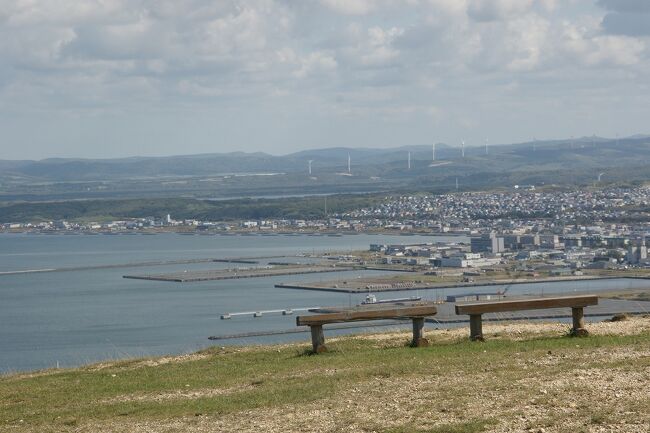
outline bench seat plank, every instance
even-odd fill
[[[583,296],[561,297],[530,299],[487,302],[455,305],[455,310],[457,315],[476,315],[480,314],[526,310],[535,309],[563,308],[568,307],[574,308],[592,306],[598,304],[598,296],[588,295]]]
[[[331,323],[337,323],[355,321],[377,320],[390,319],[411,319],[417,317],[423,317],[432,316],[437,313],[437,308],[432,305],[428,306],[399,307],[352,311],[345,311],[333,313],[328,313],[296,317],[296,322],[298,326],[304,326],[321,325]]]

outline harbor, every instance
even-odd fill
[[[264,267],[270,262],[283,263],[312,262],[327,253],[363,250],[377,240],[375,236],[362,235],[338,237],[318,236],[182,236],[171,233],[152,236],[45,236],[21,234],[1,235],[0,272],[24,269],[43,269],[78,268],[67,272],[36,272],[1,276],[3,301],[0,305],[0,371],[25,371],[57,366],[66,367],[104,360],[192,352],[216,343],[209,336],[230,337],[219,341],[219,345],[247,345],[281,343],[306,339],[306,335],[295,326],[296,308],[358,305],[365,300],[367,290],[352,294],[344,291],[291,290],[274,286],[290,280],[285,274],[254,278],[198,281],[188,284],[121,278],[127,272],[115,265],[135,265],[145,262],[166,264],[151,266],[151,275],[182,273],[188,271],[217,269],[217,263],[210,261],[199,263],[176,263],[182,261],[242,258],[260,263],[241,267]],[[518,284],[510,286],[508,296],[586,293],[596,291],[601,297],[607,290],[620,298],[636,291],[648,291],[648,280],[617,278],[609,280],[584,280]],[[425,289],[373,291],[378,300],[418,296],[430,301],[446,301],[447,297],[478,294],[482,296],[504,291],[509,285],[502,285]],[[293,279],[307,285],[325,285],[334,280],[353,282],[387,279],[391,274],[384,270],[350,269],[336,265],[336,272],[303,274]],[[342,333],[407,326],[394,321],[385,325],[373,323],[334,331]],[[619,304],[634,313],[650,310],[642,297],[635,297],[626,304]],[[403,237],[385,236],[381,242],[394,243],[403,242]],[[459,326],[448,322],[428,323],[427,327],[448,327]],[[253,313],[221,320],[221,315],[236,312]],[[410,242],[427,242],[431,237],[410,237]],[[400,273],[405,277],[421,278],[414,273]],[[440,304],[440,321],[447,306]],[[601,313],[614,313],[618,308],[612,308]],[[222,272],[230,264],[220,263]],[[289,309],[294,314],[281,314]],[[301,267],[315,267],[312,263]]]

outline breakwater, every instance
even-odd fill
[[[349,271],[355,269],[352,267],[293,267],[289,268],[258,268],[239,270],[214,270],[188,271],[154,275],[124,275],[122,278],[158,281],[177,282],[191,282],[221,280],[268,277],[290,275],[295,275],[319,273],[338,272]]]
[[[471,282],[461,282],[446,284],[423,284],[401,285],[399,283],[389,284],[384,286],[378,285],[369,289],[365,287],[339,287],[317,283],[281,283],[275,284],[275,288],[280,288],[343,293],[393,292],[398,291],[429,290],[463,288],[470,287],[503,286],[546,283],[553,283],[583,281],[599,281],[629,279],[632,280],[650,280],[650,277],[632,276],[609,276],[605,277],[593,276],[583,276],[579,277],[555,277],[539,279],[481,281]],[[376,268],[364,268],[370,270]]]
[[[32,269],[22,270],[4,271],[0,272],[0,276],[5,275],[12,275],[47,272],[69,272],[89,270],[114,269],[138,267],[148,267],[172,265],[185,264],[216,263],[254,264],[258,264],[259,262],[250,258],[242,259],[237,258],[229,259],[202,258],[200,259],[188,259],[172,260],[148,261],[128,263],[82,266],[75,266],[56,268]]]

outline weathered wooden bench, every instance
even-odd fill
[[[583,309],[588,306],[598,305],[598,297],[594,295],[583,295],[581,296],[559,297],[500,301],[473,303],[456,305],[455,310],[457,315],[470,315],[470,339],[483,341],[482,324],[482,314],[489,313],[495,313],[537,309],[564,308],[572,308],[573,327],[571,333],[576,336],[584,336],[589,335],[584,324],[584,314]]]
[[[396,319],[411,319],[413,322],[413,337],[411,345],[415,347],[427,346],[428,342],[423,335],[424,319],[428,316],[434,316],[437,312],[437,308],[432,304],[427,303],[423,305],[407,306],[394,306],[378,308],[351,310],[346,310],[330,313],[326,313],[296,317],[296,322],[298,326],[309,326],[311,331],[312,344],[314,353],[319,353],[327,351],[324,341],[323,325],[334,323],[377,320]]]

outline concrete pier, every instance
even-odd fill
[[[346,267],[303,266],[299,267],[256,268],[238,270],[195,270],[183,272],[178,272],[166,274],[148,275],[124,275],[123,278],[159,281],[180,282],[190,282],[220,280],[250,278],[256,278],[277,276],[306,274],[349,271],[355,269],[352,267]]]

